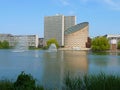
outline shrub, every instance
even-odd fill
[[[5,40],[2,42],[0,40],[0,49],[6,49],[11,48],[9,46],[9,42]]]
[[[117,46],[118,49],[120,49],[120,41],[118,41]]]
[[[44,90],[44,87],[39,85],[36,85],[35,83],[35,79],[32,79],[34,78],[30,75],[26,74],[23,72],[21,72],[20,76],[19,74],[17,80],[14,82],[12,82],[8,80],[0,80],[0,90]]]
[[[52,38],[48,40],[47,43],[47,47],[49,47],[53,42],[55,44],[58,49],[59,46],[57,40],[53,38]]]
[[[14,84],[15,89],[18,90],[34,90],[36,86],[35,83],[35,79],[32,79],[34,78],[30,75],[26,74],[23,72],[21,72],[21,73],[18,77],[15,83]]]
[[[108,39],[105,37],[97,37],[93,39],[92,42],[92,50],[95,51],[102,51],[109,50],[110,49],[110,45]]]

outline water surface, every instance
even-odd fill
[[[25,71],[25,73],[31,74],[37,81],[39,83],[43,84],[48,87],[56,86],[62,85],[62,83],[64,76],[67,72],[70,72],[72,76],[73,75],[81,75],[84,73],[92,74],[94,73],[96,74],[100,72],[104,72],[108,74],[119,74],[120,72],[120,58],[119,54],[113,53],[115,54],[94,54],[89,52],[83,51],[64,51],[50,52],[42,50],[31,50],[23,52],[15,52],[12,50],[0,50],[0,79],[3,79],[16,80],[17,76],[22,72],[20,71]]]

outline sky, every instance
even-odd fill
[[[76,23],[89,22],[89,36],[92,37],[101,36],[107,34],[120,34],[120,0],[0,0],[0,33],[8,34],[21,35],[35,34],[39,35],[40,38],[44,37],[44,17],[47,16],[53,16],[57,14],[62,14],[66,16],[76,16]]]

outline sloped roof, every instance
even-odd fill
[[[87,22],[82,22],[84,23],[80,23],[76,25],[71,27],[66,30],[65,31],[64,33],[65,35],[70,34],[82,29],[87,26],[88,26],[89,23]]]

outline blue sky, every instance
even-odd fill
[[[71,15],[75,15],[77,18],[77,23],[85,22],[89,22],[89,33],[90,37],[94,37],[99,35],[112,34],[120,34],[120,0],[0,0],[0,33],[9,33],[18,35],[21,34],[25,34],[23,35],[30,34],[38,34],[40,38],[41,37],[44,37],[44,16],[51,16],[59,13],[67,16]]]

